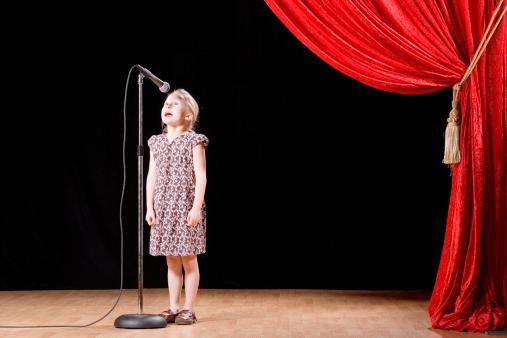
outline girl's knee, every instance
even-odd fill
[[[197,256],[193,255],[194,256],[183,256],[181,257],[182,263],[185,269],[185,270],[194,269],[198,268]]]
[[[181,267],[182,263],[181,257],[177,256],[166,256],[166,261],[168,268],[177,268]]]
[[[184,263],[187,262],[197,262],[197,256],[195,255],[191,255],[193,256],[182,256],[180,257],[181,259]]]

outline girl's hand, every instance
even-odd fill
[[[196,208],[192,208],[187,216],[187,226],[192,227],[193,227],[198,224],[201,220],[202,215],[201,214],[201,209]]]
[[[146,215],[145,219],[150,226],[151,226],[157,222],[156,219],[155,214],[153,209],[148,209]]]

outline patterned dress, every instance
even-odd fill
[[[149,147],[154,156],[156,168],[156,180],[154,192],[154,209],[157,222],[150,227],[150,244],[149,253],[154,256],[187,256],[205,253],[206,237],[206,212],[204,202],[202,208],[202,220],[196,225],[192,227],[187,226],[187,216],[193,205],[195,190],[195,176],[193,162],[193,147],[200,143],[207,147],[208,141],[206,136],[190,131],[177,136],[173,141],[169,141],[166,134],[153,135],[148,140]]]

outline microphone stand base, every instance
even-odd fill
[[[143,329],[164,328],[167,326],[167,322],[163,317],[159,315],[145,314],[127,314],[119,316],[115,321],[113,325],[117,328],[134,329]]]

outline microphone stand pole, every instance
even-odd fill
[[[143,329],[148,328],[163,328],[167,326],[166,320],[161,315],[143,314],[143,221],[144,223],[143,214],[144,189],[143,186],[143,157],[144,153],[143,144],[143,95],[142,88],[144,75],[139,72],[138,79],[138,94],[139,98],[138,109],[139,114],[138,121],[138,145],[137,149],[138,165],[138,313],[122,315],[115,320],[114,325],[117,328]]]

